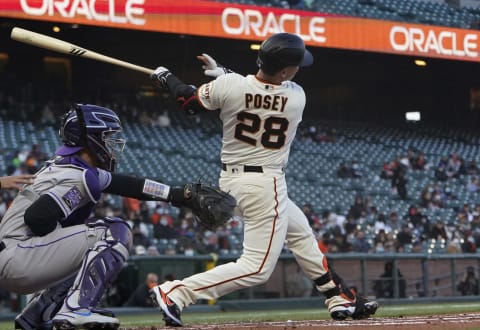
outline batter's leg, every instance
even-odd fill
[[[195,302],[199,299],[214,299],[237,290],[265,283],[273,271],[284,244],[287,227],[287,218],[285,210],[287,198],[284,182],[275,177],[266,177],[257,175],[237,181],[235,177],[228,180],[228,184],[221,185],[222,189],[231,193],[236,199],[242,210],[244,217],[244,232],[243,253],[237,261],[217,266],[211,270],[188,277],[180,281],[167,282],[153,289],[153,297],[159,305],[168,325],[182,325],[180,313],[183,308]]]
[[[310,277],[314,282],[318,290],[326,296],[325,303],[333,319],[343,320],[348,317],[357,318],[364,318],[374,314],[378,307],[378,303],[369,301],[362,297],[357,297],[355,293],[350,290],[338,274],[329,269],[328,262],[326,258],[318,247],[318,243],[305,215],[298,206],[289,199],[287,210],[289,223],[286,237],[287,245],[294,255],[298,263],[306,275]]]

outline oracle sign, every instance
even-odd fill
[[[450,30],[445,30],[435,31],[431,29],[413,27],[395,26],[390,31],[390,44],[394,50],[402,52],[418,52],[427,54],[434,53],[439,55],[478,58],[478,35],[474,33],[457,34],[457,32]]]
[[[271,11],[265,14],[258,10],[252,9],[244,9],[228,7],[223,10],[221,17],[221,23],[225,33],[233,36],[244,35],[248,36],[252,34],[257,37],[264,37],[271,34],[281,32],[287,32],[299,34],[305,41],[311,41],[317,43],[324,43],[327,41],[325,35],[325,18],[316,16],[308,17],[298,15],[291,13],[284,13],[277,15]],[[302,21],[306,21],[306,23],[302,24]]]
[[[97,4],[97,0],[42,0],[38,1],[20,0],[21,8],[25,14],[35,16],[53,16],[57,14],[64,18],[72,18],[78,16],[83,16],[87,19],[99,22],[109,22],[122,24],[127,23],[138,25],[145,25],[145,19],[143,18],[144,12],[144,4],[145,0],[130,0],[122,1],[125,3],[121,11],[117,12],[115,9],[119,7],[115,0],[102,1],[102,7],[106,7],[107,10],[100,11]]]

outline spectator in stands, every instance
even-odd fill
[[[407,186],[406,186],[408,181],[406,177],[406,167],[404,166],[398,166],[395,170],[392,177],[391,186],[393,191],[403,200],[404,200],[408,199],[407,190]]]
[[[442,240],[446,240],[448,239],[446,230],[445,225],[442,219],[441,218],[437,218],[433,226],[430,231],[429,238],[439,240],[444,239]]]
[[[397,234],[397,247],[396,245],[397,252],[404,252],[406,244],[412,244],[413,240],[412,230],[408,224],[404,224],[401,231]]]
[[[344,225],[346,218],[342,215],[330,210],[325,210],[322,217],[322,221],[323,225],[322,229],[327,230],[331,232],[337,231],[341,233],[344,233]]]
[[[158,116],[155,122],[154,123],[155,126],[162,127],[169,127],[171,124],[171,120],[168,114],[168,112],[167,110],[163,110]]]
[[[429,169],[428,168],[427,161],[424,153],[423,152],[419,152],[412,162],[412,169],[415,170],[421,170],[421,171]]]
[[[461,293],[462,296],[477,295],[479,294],[479,279],[477,275],[473,266],[468,266],[464,277],[458,284],[457,286],[457,290]]]
[[[456,152],[454,152],[449,156],[447,164],[447,174],[449,178],[452,177],[457,177],[459,173],[460,169],[462,163],[461,158]]]
[[[331,236],[330,232],[324,232],[321,237],[318,241],[318,246],[324,255],[325,254],[329,252],[329,246],[331,238]]]
[[[196,232],[196,223],[194,219],[194,214],[189,211],[184,214],[183,218],[182,219],[179,215],[180,223],[180,227],[178,231],[178,235],[182,237],[185,237],[192,238],[195,236]]]
[[[316,231],[318,231],[321,227],[321,222],[319,217],[315,211],[314,212],[313,206],[309,203],[307,203],[302,206],[302,210],[305,215],[307,218],[311,227]]]
[[[367,207],[366,205],[363,197],[359,195],[357,195],[354,200],[353,204],[350,208],[348,212],[350,214],[357,220],[362,217],[364,219],[367,214]]]
[[[398,297],[402,298],[406,298],[406,280],[401,272],[397,267],[397,279],[394,278],[393,265],[393,261],[387,261],[384,266],[384,273],[380,275],[380,279],[379,279],[374,282],[373,289],[377,297],[388,298],[397,298],[395,295],[395,280],[398,280]]]
[[[364,174],[363,169],[361,165],[358,161],[354,160],[351,163],[351,167],[352,177],[355,178],[360,178],[364,177]]]
[[[393,212],[390,212],[386,223],[391,229],[393,231],[399,231],[402,227],[403,222],[401,220],[399,217],[398,213],[395,211],[391,211]]]
[[[417,205],[410,205],[407,213],[405,219],[407,223],[411,223],[412,224],[414,228],[420,227],[422,224],[422,220],[423,216],[421,212],[421,211]]]
[[[468,193],[474,194],[478,191],[479,185],[479,181],[477,177],[472,175],[468,181],[466,188]]]
[[[352,246],[353,252],[368,253],[372,252],[372,247],[368,240],[367,239],[363,230],[357,230],[355,234],[354,241],[353,239]]]
[[[476,175],[480,174],[480,170],[477,164],[476,160],[472,160],[467,163],[466,170],[468,175]]]
[[[342,253],[353,252],[353,246],[349,240],[348,240],[346,235],[342,234],[338,228],[332,231],[333,238],[330,242],[330,249],[331,251],[333,246],[334,246],[338,252]]]
[[[385,179],[390,179],[393,177],[394,169],[393,161],[392,163],[388,162],[384,162],[382,170],[380,174],[380,178]]]
[[[157,285],[158,285],[158,276],[154,273],[148,273],[146,276],[145,281],[138,286],[129,298],[125,303],[124,306],[148,307],[155,307],[155,306],[150,296],[150,289]]]
[[[134,220],[129,220],[127,221],[132,229],[133,242],[133,246],[143,246],[145,250],[147,247],[151,245],[151,242],[149,238],[149,233],[148,229],[145,224],[146,223],[141,222],[141,220],[138,216],[133,219]]]
[[[154,224],[153,231],[153,235],[155,238],[159,238],[170,239],[178,237],[178,235],[177,231],[174,227],[173,225],[173,221],[170,221],[171,217],[170,216],[166,214],[162,214],[161,216],[160,214],[160,219],[157,224]]]
[[[375,222],[373,228],[374,231],[378,233],[378,232],[383,231],[385,234],[391,232],[392,230],[392,228],[386,223],[386,219],[383,213],[382,214],[376,217]]]
[[[465,253],[476,253],[477,251],[477,246],[475,240],[475,239],[472,235],[471,231],[470,230],[464,232],[464,238],[462,246],[462,252]]]
[[[385,251],[385,247],[387,240],[388,240],[387,235],[384,229],[380,229],[376,235],[374,241],[374,252],[377,253],[384,253]]]
[[[347,165],[345,162],[341,162],[341,163],[338,169],[337,170],[337,176],[340,178],[351,178],[353,175],[352,171]]]
[[[357,230],[358,223],[354,217],[351,213],[348,213],[346,217],[346,220],[344,226],[344,231],[347,236],[355,232],[356,228]]]

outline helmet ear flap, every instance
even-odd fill
[[[74,104],[73,107],[76,113],[79,127],[80,131],[80,133],[78,137],[77,145],[82,146],[86,146],[87,142],[87,129],[83,111],[80,106],[79,104]]]
[[[61,123],[59,131],[59,135],[62,140],[66,145],[75,146],[86,146],[87,130],[83,112],[79,104],[72,104],[69,111],[61,117]],[[69,127],[67,130],[67,125]],[[76,123],[74,122],[76,119]]]

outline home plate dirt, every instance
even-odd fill
[[[418,330],[419,328],[441,330],[480,329],[480,313],[464,313],[460,314],[448,314],[424,316],[394,317],[374,317],[370,319],[362,320],[335,321],[331,320],[293,321],[279,322],[253,322],[229,323],[210,325],[203,324],[201,325],[188,324],[183,327],[176,329],[189,330],[215,330],[219,329],[238,330],[251,330],[255,329],[264,330],[268,329],[277,330],[301,330],[324,329],[334,330],[347,329],[358,329],[362,330],[373,329],[383,330],[385,329]],[[154,330],[175,329],[161,326],[150,326],[152,327],[132,328],[119,328],[122,330]]]

